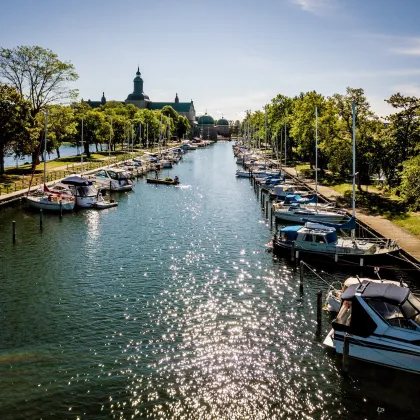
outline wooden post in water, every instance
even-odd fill
[[[43,227],[43,211],[44,210],[40,209],[40,227],[41,231]]]
[[[265,216],[267,220],[268,218],[268,200],[265,200]]]
[[[345,333],[344,336],[343,348],[342,365],[342,369],[344,373],[347,373],[348,372],[349,362],[349,337],[348,333]]]
[[[322,291],[319,291],[317,294],[317,322],[319,328],[321,326],[322,314]]]
[[[303,293],[303,289],[304,275],[304,263],[301,259],[300,264],[300,293]]]
[[[291,261],[294,262],[295,262],[295,241],[292,241],[291,254]]]
[[[109,188],[110,186],[109,193],[109,198],[111,202],[111,197],[112,185],[112,181],[110,181],[110,183]]]
[[[60,213],[60,218],[62,218],[62,214],[63,216],[62,211],[62,200],[59,201]]]
[[[16,221],[12,221],[12,229],[13,245],[16,241]]]

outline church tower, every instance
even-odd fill
[[[176,92],[176,96],[174,101],[175,103],[179,103],[179,98],[177,93]]]
[[[143,93],[143,80],[138,66],[136,76],[133,81],[134,87],[133,93],[129,94],[125,102],[127,104],[133,104],[139,108],[146,108],[149,101],[150,103],[149,97]]]

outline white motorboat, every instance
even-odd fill
[[[93,179],[101,185],[101,187],[107,190],[124,192],[125,191],[130,191],[133,189],[134,185],[130,178],[131,177],[128,172],[121,169],[113,168],[107,168],[101,170],[94,175]]]
[[[67,193],[72,195],[75,197],[76,205],[77,207],[86,208],[92,208],[98,200],[100,193],[91,180],[82,177],[77,175],[72,175],[62,180],[54,185],[55,186],[50,187],[50,191],[60,193]]]
[[[278,185],[274,186],[271,193],[270,194],[270,199],[283,201],[289,195],[298,195],[303,196],[307,195],[307,191],[299,191],[299,187],[292,184],[288,184],[284,183],[286,184]]]
[[[343,354],[345,339],[348,343],[348,353],[349,357],[376,364],[420,374],[420,301],[411,293],[410,289],[392,284],[364,281],[359,284],[351,285],[342,295],[341,305],[337,317],[332,323],[332,329],[324,341],[324,345],[333,349],[339,354]]]

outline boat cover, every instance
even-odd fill
[[[302,228],[302,226],[286,226],[280,230],[281,233],[285,233],[287,238],[287,240],[292,240],[292,241],[296,239],[298,235],[298,230]]]
[[[287,195],[284,200],[284,204],[299,203],[316,203],[317,201],[317,196],[315,195],[309,197],[309,196],[304,198],[299,195],[295,195],[289,194],[291,195]]]
[[[356,228],[356,217],[352,217],[345,222],[340,224],[325,222],[315,221],[310,219],[304,218],[302,219],[304,223],[308,222],[312,222],[316,223],[321,224],[327,227],[331,227],[336,229],[351,230],[352,230]]]
[[[92,185],[92,181],[89,180],[85,178],[78,176],[71,176],[66,178],[61,181],[64,184],[78,186],[85,186]]]
[[[384,300],[396,304],[400,304],[404,302],[407,298],[410,292],[410,288],[403,287],[388,283],[378,283],[370,282],[365,280],[360,284],[351,285],[342,295],[342,300],[349,300],[353,298],[356,293],[361,293],[364,298],[374,298]]]

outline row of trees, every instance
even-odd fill
[[[318,167],[329,171],[338,176],[343,177],[350,175],[352,171],[352,101],[356,103],[356,133],[357,143],[356,164],[359,184],[368,183],[372,176],[383,175],[388,186],[401,195],[416,208],[420,205],[420,98],[405,96],[398,93],[385,100],[396,110],[384,122],[373,112],[363,90],[348,87],[345,94],[335,94],[330,97],[326,97],[314,91],[301,94],[292,98],[279,94],[265,107],[265,111],[247,111],[246,117],[241,126],[242,133],[250,133],[250,137],[254,143],[261,142],[274,150],[284,154],[285,148],[288,155],[302,161],[309,161],[312,168],[315,162],[315,143],[316,129],[315,108],[318,114]]]
[[[90,158],[90,147],[93,143],[98,151],[105,142],[114,151],[118,145],[124,146],[130,144],[152,145],[161,139],[173,137],[182,138],[190,129],[190,124],[187,118],[178,115],[172,107],[166,106],[161,110],[139,109],[133,105],[125,105],[119,102],[109,102],[94,110],[86,102],[76,102],[77,90],[68,88],[68,83],[76,81],[78,77],[72,64],[60,61],[52,51],[38,47],[19,46],[13,49],[0,48],[0,77],[5,83],[0,82],[0,174],[4,174],[4,159],[6,155],[22,156],[31,155],[33,166],[38,163],[40,149],[43,147],[45,120],[45,110],[49,110],[47,151],[56,150],[59,157],[59,147],[64,142],[80,143],[83,129],[84,151]],[[72,105],[59,105],[64,101]]]

